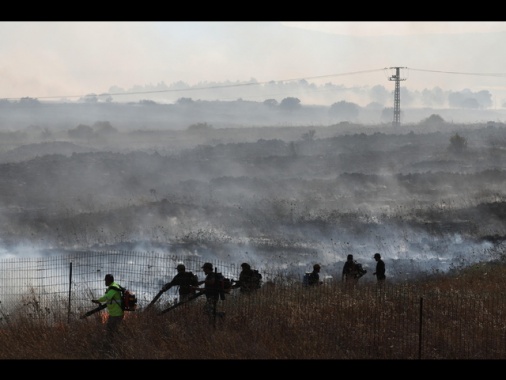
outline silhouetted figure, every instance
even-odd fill
[[[161,289],[165,292],[174,286],[179,286],[179,302],[185,301],[191,296],[195,294],[195,289],[192,287],[198,286],[198,278],[191,271],[187,272],[184,264],[179,264],[176,269],[178,273],[174,276],[172,280],[164,285]]]
[[[241,266],[242,269],[238,279],[232,287],[234,289],[239,288],[241,293],[250,293],[256,290],[261,288],[261,282],[262,276],[256,271],[252,269],[248,263],[242,263]]]
[[[376,271],[372,274],[376,276],[378,283],[382,283],[384,282],[386,278],[385,271],[385,264],[383,260],[382,261],[381,256],[379,253],[375,253],[373,257],[376,261]]]
[[[353,285],[357,284],[358,280],[362,275],[359,271],[358,263],[354,260],[353,255],[349,254],[345,263],[343,267],[342,274],[342,281],[349,285]]]
[[[308,274],[306,282],[307,282],[306,286],[315,286],[323,284],[323,283],[324,282],[320,281],[319,274],[321,267],[319,264],[314,264],[313,267],[313,271]]]
[[[195,290],[200,291],[204,291],[206,299],[206,302],[204,306],[204,313],[209,317],[209,321],[214,324],[216,317],[224,317],[224,312],[217,312],[217,304],[220,297],[220,292],[222,292],[219,281],[220,273],[213,271],[213,267],[212,263],[207,262],[203,264],[202,268],[206,276],[204,280],[198,282],[198,285],[204,285],[204,289],[196,287],[195,286]]]

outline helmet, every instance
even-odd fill
[[[243,263],[242,262],[241,267],[245,269],[249,269],[251,268],[249,264],[247,263]]]
[[[318,264],[314,264],[313,269],[320,269],[320,265]]]
[[[213,267],[212,263],[206,262],[206,264],[205,262],[201,268],[205,269],[206,268],[213,269]]]
[[[353,260],[353,256],[354,255],[350,254],[347,256],[347,260]]]
[[[106,274],[105,278],[104,279],[105,281],[109,281],[113,282],[114,280],[114,278],[112,274]]]
[[[179,270],[183,270],[184,272],[185,268],[185,265],[183,264],[179,264],[179,266],[178,264],[176,268],[179,272]]]
[[[379,253],[375,253],[373,257],[374,258],[381,258],[381,255]]]

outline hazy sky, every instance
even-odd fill
[[[358,21],[348,22],[282,22],[284,25],[335,34],[341,34],[359,36],[400,35],[448,34],[473,33],[479,33],[502,32],[506,31],[506,22],[459,22],[455,21],[445,22],[362,22]]]
[[[409,90],[431,89],[437,86],[447,90],[459,91],[466,88],[476,91],[485,89],[506,93],[506,22],[248,22],[0,22],[0,77],[2,82],[0,98],[43,97],[78,97],[93,93],[107,93],[112,85],[127,89],[163,82],[168,85],[180,81],[193,85],[203,82],[247,81],[253,78],[260,82],[305,78],[310,82],[321,84],[328,82],[350,86],[394,86],[389,79],[392,72],[380,69],[392,67],[408,67],[400,72]]]

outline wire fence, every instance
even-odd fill
[[[176,268],[179,263],[184,263],[187,271],[191,271],[203,278],[203,273],[201,267],[203,263],[200,258],[189,256],[181,257],[151,252],[121,251],[93,252],[83,251],[61,256],[38,258],[12,258],[1,260],[0,269],[0,311],[4,318],[20,310],[26,315],[43,319],[61,318],[62,310],[67,310],[68,320],[76,319],[93,305],[90,301],[103,295],[106,288],[104,281],[105,274],[111,273],[119,284],[135,292],[140,308],[146,306],[165,283],[169,282],[177,272]],[[216,262],[215,267],[225,275],[237,278],[239,270],[236,265]],[[175,287],[167,292],[168,297],[177,297],[177,289]]]
[[[331,350],[342,352],[344,356],[362,358],[415,359],[449,358],[460,359],[502,359],[506,357],[506,294],[499,292],[489,293],[474,291],[426,289],[407,283],[377,285],[368,283],[349,288],[340,282],[328,282],[316,288],[304,289],[301,285],[302,277],[285,278],[276,269],[258,268],[264,276],[264,285],[257,295],[242,298],[234,293],[229,296],[230,301],[220,306],[230,315],[244,315],[249,310],[263,310],[247,320],[254,333],[268,329],[283,338],[283,334],[294,333],[303,335],[307,339],[313,339],[327,352]],[[61,256],[38,258],[13,258],[0,260],[0,325],[5,324],[17,313],[46,321],[72,323],[85,312],[96,307],[90,301],[103,295],[105,290],[104,278],[106,273],[112,273],[118,283],[136,293],[141,310],[148,305],[164,284],[170,281],[177,272],[176,267],[180,263],[203,279],[202,260],[199,256],[176,256],[151,252],[119,251],[95,252],[84,251]],[[237,279],[240,271],[240,263],[213,262],[214,266],[227,277]],[[177,288],[171,288],[163,298],[168,303],[177,298]]]

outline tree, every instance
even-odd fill
[[[492,100],[492,96],[489,91],[486,90],[475,93],[468,89],[465,89],[460,92],[451,92],[448,96],[449,105],[452,107],[466,108],[473,109],[477,109],[489,107],[493,104]]]
[[[145,100],[140,100],[139,103],[141,105],[157,105],[157,103],[156,102],[152,100],[148,100],[144,99]]]
[[[377,85],[373,87],[372,87],[370,92],[371,98],[373,101],[378,103],[383,104],[387,103],[391,98],[391,91],[386,89],[383,85]]]
[[[88,94],[83,97],[82,97],[78,100],[85,103],[98,103],[98,97],[96,94],[92,93],[90,94]]]
[[[313,141],[315,136],[316,132],[315,130],[309,130],[309,131],[305,133],[301,136],[302,140],[307,141]]]
[[[111,103],[113,99],[111,95],[107,93],[103,93],[99,95],[98,96],[98,100],[100,100],[107,103]]]
[[[463,137],[457,133],[451,137],[450,140],[450,144],[448,148],[451,151],[457,153],[461,153],[466,150],[467,146],[467,140]]]
[[[443,91],[440,87],[435,87],[431,90],[425,89],[421,92],[422,99],[422,103],[423,105],[428,107],[432,107],[437,106],[435,107],[441,108],[445,103],[445,95]]]
[[[93,133],[93,128],[87,125],[80,124],[74,129],[68,130],[68,133],[69,137],[73,138],[82,139],[88,139],[92,137]]]
[[[370,102],[364,107],[367,109],[376,110],[380,110],[384,108],[384,105],[382,103],[376,102]]]
[[[39,99],[27,97],[24,97],[19,100],[19,104],[22,105],[31,106],[36,105],[40,105]]]
[[[330,117],[336,118],[340,121],[348,121],[356,119],[358,117],[360,108],[357,104],[349,102],[344,101],[340,101],[332,104],[329,110]]]
[[[298,109],[301,107],[300,102],[301,101],[297,98],[292,97],[288,97],[281,100],[280,107],[287,110],[293,110]]]
[[[274,107],[278,106],[278,101],[274,99],[267,99],[262,103],[265,105],[269,107]]]
[[[439,126],[445,123],[445,121],[440,115],[436,114],[433,114],[428,117],[424,119],[420,122],[421,124],[435,126]]]
[[[188,98],[182,97],[177,100],[176,103],[180,105],[184,105],[193,104],[194,102],[192,98]]]
[[[96,121],[94,125],[95,129],[96,129],[98,134],[103,135],[111,135],[119,132],[118,131],[117,129],[113,127],[109,121]]]

